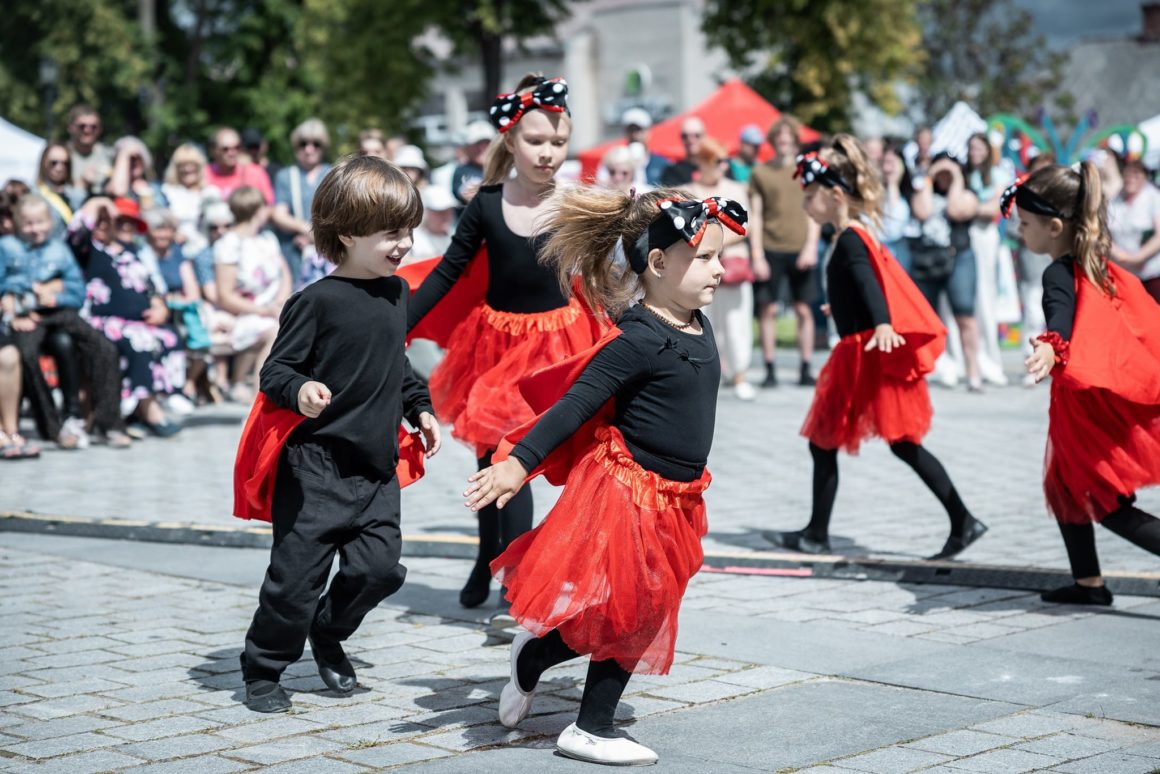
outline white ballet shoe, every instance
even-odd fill
[[[627,738],[604,738],[595,736],[579,729],[574,722],[563,731],[557,741],[557,749],[562,755],[582,761],[606,765],[623,766],[642,766],[656,764],[659,758],[652,750]]]
[[[501,692],[498,709],[499,718],[502,725],[507,728],[515,728],[528,716],[534,697],[535,689],[525,693],[520,687],[518,679],[517,668],[518,657],[525,646],[537,638],[529,632],[523,632],[514,638],[511,649],[511,670],[510,679]]]

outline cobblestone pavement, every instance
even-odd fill
[[[583,771],[585,766],[551,755],[554,738],[576,716],[583,664],[555,668],[544,677],[530,719],[516,732],[496,724],[496,701],[508,671],[506,641],[481,625],[487,611],[462,611],[453,601],[467,563],[448,559],[404,559],[410,570],[405,589],[370,615],[350,646],[361,680],[355,695],[342,697],[326,692],[308,656],[291,668],[284,683],[294,691],[291,715],[257,716],[238,704],[242,694],[237,658],[265,564],[265,552],[10,534],[0,537],[0,770],[40,772],[355,772],[396,768],[426,771]],[[1048,607],[1026,593],[987,589],[703,573],[694,578],[685,602],[676,665],[668,677],[633,677],[619,715],[630,732],[662,755],[659,771],[704,772],[802,771],[821,772],[1146,772],[1160,770],[1160,663],[1154,636],[1160,601],[1119,596],[1114,612]]]
[[[190,419],[187,431],[171,441],[147,440],[124,452],[96,448],[81,452],[48,451],[40,461],[0,466],[0,510],[29,511],[54,515],[236,525],[230,514],[233,457],[245,410],[237,405],[202,410]],[[973,562],[1066,569],[1066,556],[1053,521],[1045,513],[1040,482],[1046,428],[1047,386],[990,388],[983,396],[932,386],[935,420],[925,445],[941,459],[974,513],[992,527],[991,533],[962,557]],[[811,461],[798,430],[813,393],[808,389],[785,386],[761,392],[756,402],[742,403],[724,389],[719,400],[716,436],[710,464],[715,479],[707,495],[711,530],[707,550],[768,550],[761,530],[804,526],[809,514]],[[835,549],[844,553],[912,559],[934,553],[947,537],[947,521],[938,504],[908,468],[893,457],[883,443],[870,442],[857,457],[841,457],[841,483],[833,524]],[[405,532],[474,535],[474,520],[461,505],[466,476],[476,467],[470,450],[453,441],[431,465],[427,478],[403,494]],[[1105,570],[1156,571],[1160,566],[1156,558],[1105,532],[1099,533],[1100,549]],[[537,516],[544,516],[557,494],[550,487],[536,481]],[[1160,491],[1143,493],[1140,506],[1160,513]],[[1007,366],[1017,385],[1018,354],[1009,352]],[[783,357],[783,377],[792,372],[793,361]]]

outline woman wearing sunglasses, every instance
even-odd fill
[[[333,266],[320,257],[314,247],[310,221],[311,206],[318,186],[331,166],[323,161],[330,141],[326,125],[320,119],[308,119],[295,128],[290,137],[295,155],[295,164],[279,170],[274,179],[275,203],[271,218],[277,229],[284,256],[295,278],[295,291],[326,275]]]

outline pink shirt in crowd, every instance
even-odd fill
[[[208,184],[217,187],[220,191],[223,199],[227,199],[233,191],[245,185],[253,186],[259,190],[268,205],[272,205],[274,201],[272,185],[267,173],[260,165],[253,163],[244,163],[236,166],[231,174],[225,175],[218,172],[215,164],[209,164],[206,169],[206,179]]]

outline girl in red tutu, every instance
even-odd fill
[[[1160,520],[1134,506],[1136,489],[1160,483],[1160,308],[1136,277],[1106,260],[1111,245],[1099,175],[1094,164],[1084,161],[1079,172],[1063,166],[1047,166],[1007,189],[1001,203],[1005,215],[1018,205],[1021,237],[1031,251],[1050,254],[1054,260],[1043,274],[1043,307],[1048,329],[1032,342],[1034,351],[1025,366],[1037,382],[1052,375],[1044,485],[1048,508],[1058,521],[1076,583],[1041,595],[1046,602],[1109,605],[1113,599],[1101,576],[1092,523],[1096,522],[1144,549],[1160,556]]]
[[[565,755],[599,763],[644,764],[657,761],[652,751],[613,732],[613,715],[631,672],[666,674],[672,664],[680,602],[688,582],[703,562],[700,540],[707,530],[702,494],[711,480],[705,467],[713,432],[721,366],[711,327],[700,309],[710,303],[724,273],[720,258],[724,227],[743,235],[746,212],[735,202],[724,199],[690,200],[678,190],[657,190],[637,198],[618,192],[576,188],[559,196],[559,209],[547,222],[550,233],[543,259],[557,268],[563,288],[579,273],[587,302],[618,315],[618,323],[588,352],[525,379],[520,388],[535,409],[548,411],[510,436],[497,464],[471,476],[467,504],[475,510],[494,502],[506,509],[529,478],[542,473],[565,490],[544,523],[517,540],[492,563],[492,571],[506,587],[512,615],[528,631],[513,642],[511,680],[501,693],[499,712],[502,724],[513,728],[527,716],[542,671],[583,654],[592,657],[578,719],[562,733],[556,746]],[[620,244],[628,265],[612,256]]]
[[[534,413],[520,397],[516,384],[521,377],[591,347],[599,334],[590,317],[558,284],[555,273],[536,261],[543,238],[531,236],[546,210],[546,197],[553,191],[555,173],[566,157],[571,129],[565,80],[528,75],[513,93],[499,96],[491,109],[491,121],[499,132],[488,152],[483,183],[464,211],[449,249],[415,292],[408,309],[408,329],[412,331],[445,298],[456,284],[485,283],[487,295],[472,305],[448,337],[446,357],[430,376],[430,390],[437,417],[453,426],[452,435],[474,447],[481,470],[491,464],[491,456],[505,434],[532,418]],[[462,605],[470,608],[483,604],[489,596],[490,563],[503,547],[532,527],[533,513],[531,490],[525,490],[501,514],[493,507],[479,512],[479,552],[475,566],[459,596]]]
[[[797,173],[805,191],[804,206],[808,215],[820,224],[831,224],[838,233],[825,272],[830,311],[841,339],[818,378],[815,397],[800,433],[807,438],[814,465],[812,514],[808,525],[800,531],[763,533],[775,545],[808,553],[830,553],[829,524],[838,484],[838,450],[856,454],[862,440],[876,435],[886,441],[895,455],[913,469],[945,508],[951,521],[950,535],[933,560],[953,557],[983,535],[987,528],[970,514],[941,463],[921,445],[933,413],[924,376],[930,372],[945,343],[945,329],[923,296],[891,254],[872,236],[863,220],[879,220],[883,194],[881,184],[856,138],[839,133],[818,152],[799,158]]]

